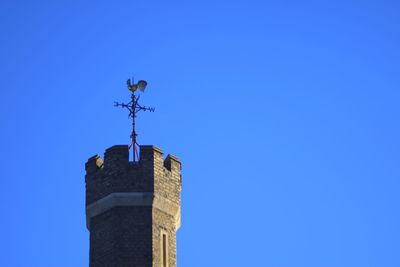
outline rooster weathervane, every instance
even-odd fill
[[[133,80],[129,79],[127,81],[127,86],[131,93],[131,100],[128,104],[123,103],[115,102],[114,106],[128,109],[129,113],[128,117],[132,119],[131,143],[128,148],[132,148],[133,154],[133,161],[136,162],[138,158],[138,149],[139,145],[137,141],[137,134],[135,126],[135,122],[136,116],[139,111],[147,111],[154,112],[156,108],[141,106],[138,102],[141,96],[134,93],[138,90],[144,92],[147,86],[147,82],[144,80],[140,80],[135,84]]]

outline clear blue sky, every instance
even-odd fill
[[[123,101],[130,97],[124,82],[131,76],[149,81],[148,89],[142,97],[142,103],[157,107],[156,113],[141,114],[138,123],[139,143],[156,145],[180,157],[183,163],[182,227],[178,234],[178,264],[182,267],[242,267],[246,266],[279,267],[400,267],[400,125],[400,2],[392,0],[344,1],[125,1],[34,1],[4,0],[0,3],[1,128],[0,247],[0,267],[79,267],[88,265],[88,232],[85,227],[84,196],[84,164],[87,158],[115,144],[129,143],[130,125],[125,112],[113,107],[113,100]]]

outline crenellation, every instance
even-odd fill
[[[129,147],[126,145],[116,145],[107,149],[104,155],[104,160],[105,168],[112,168],[116,169],[125,168],[128,166],[129,158]]]
[[[181,164],[180,159],[175,156],[170,154],[169,153],[164,161],[164,165],[169,171],[174,172],[180,173],[181,169]]]
[[[99,155],[92,156],[94,157],[89,158],[85,165],[86,172],[89,174],[91,174],[95,172],[101,168],[103,167],[103,161],[100,157]]]

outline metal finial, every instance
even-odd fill
[[[135,124],[136,114],[140,111],[147,111],[154,112],[155,108],[150,107],[142,106],[138,103],[140,96],[136,96],[135,93],[137,90],[144,91],[147,86],[147,82],[143,80],[139,80],[136,84],[128,78],[127,82],[127,86],[131,93],[131,100],[128,104],[123,103],[115,102],[114,106],[128,109],[129,113],[128,117],[132,118],[132,122],[131,143],[129,148],[132,148],[133,154],[133,161],[136,162],[138,158],[138,149],[139,145],[137,142],[137,133],[135,128]]]

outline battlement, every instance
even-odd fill
[[[129,161],[129,147],[126,145],[116,145],[106,149],[104,156],[104,160],[98,155],[89,158],[86,164],[86,174],[85,178],[87,191],[86,198],[86,204],[88,205],[112,193],[119,192],[150,192],[164,196],[179,205],[180,201],[181,173],[181,161],[175,156],[169,155],[164,159],[162,150],[155,146],[145,145],[140,147],[140,158],[138,162]]]
[[[103,169],[104,166],[106,169],[113,168],[124,168],[130,166],[138,164],[140,168],[140,166],[148,166],[149,164],[160,163],[160,158],[162,161],[163,155],[163,151],[159,148],[155,146],[147,145],[140,146],[140,160],[136,163],[129,161],[129,147],[126,145],[116,145],[106,149],[104,156],[104,162],[98,154],[90,158],[89,158],[86,164],[86,173],[91,174]],[[181,164],[180,159],[173,155],[168,154],[162,164],[168,171],[175,172],[180,172],[181,168]],[[159,168],[162,166],[155,166]]]

